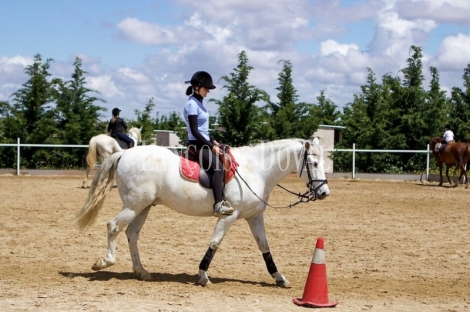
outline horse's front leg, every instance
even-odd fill
[[[443,182],[442,167],[443,165],[442,164],[438,164],[440,177],[440,181],[439,186],[442,186]]]
[[[282,287],[288,288],[290,285],[287,279],[278,271],[271,254],[269,248],[265,232],[264,221],[264,215],[260,213],[260,215],[247,219],[248,224],[261,252],[262,252],[263,258],[266,264],[267,269],[269,273],[275,280],[276,285]]]
[[[141,230],[150,210],[151,206],[147,206],[140,214],[138,214],[135,218],[129,225],[126,230],[126,234],[128,241],[133,267],[133,271],[140,276],[142,280],[148,281],[152,280],[152,275],[147,271],[143,267],[141,262],[137,243],[139,236]]]
[[[230,228],[236,220],[238,215],[237,210],[231,215],[223,216],[219,217],[217,222],[207,251],[199,265],[199,279],[196,284],[204,286],[211,284],[207,272],[213,257],[214,256],[224,237]]]

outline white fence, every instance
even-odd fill
[[[426,150],[380,150],[358,149],[355,148],[355,144],[353,144],[353,149],[324,149],[324,151],[331,152],[352,152],[352,178],[355,179],[355,159],[356,153],[368,152],[375,153],[426,153],[426,179],[430,178],[429,177],[429,172],[430,156],[431,152],[428,144]],[[0,144],[0,147],[17,147],[17,175],[21,174],[20,167],[20,153],[21,147],[38,147],[45,148],[43,147],[74,148],[88,148],[88,145],[65,145],[43,144],[21,144],[19,137],[16,144]],[[183,147],[175,147],[165,147],[172,150],[185,149],[187,148]]]

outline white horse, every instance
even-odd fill
[[[82,186],[82,188],[87,188],[88,177],[90,170],[95,168],[97,162],[97,158],[100,158],[102,162],[106,161],[112,154],[123,151],[116,140],[110,136],[105,134],[100,134],[95,136],[90,139],[89,144],[88,152],[86,157],[87,167],[85,170],[85,174]],[[134,142],[134,147],[141,142],[141,133],[142,127],[140,128],[131,127],[129,130],[128,135]]]
[[[107,224],[108,234],[108,250],[105,258],[97,260],[91,269],[100,271],[116,263],[116,237],[125,227],[132,259],[133,269],[143,280],[151,280],[152,276],[141,264],[137,243],[140,231],[152,206],[160,204],[186,215],[208,217],[213,215],[213,190],[204,188],[198,183],[189,181],[182,177],[179,168],[181,159],[167,148],[156,146],[141,146],[122,153],[113,154],[107,161],[103,163],[94,178],[87,197],[83,206],[76,216],[77,226],[84,231],[94,223],[103,204],[105,197],[113,187],[115,177],[120,197],[123,203],[122,210]],[[271,190],[285,177],[296,170],[307,182],[306,201],[326,198],[330,193],[324,173],[323,149],[316,138],[312,141],[293,139],[280,140],[248,147],[232,148],[232,153],[239,165],[236,175],[225,187],[226,198],[235,210],[233,214],[220,216],[216,224],[208,249],[199,266],[199,279],[197,284],[205,286],[210,283],[207,272],[212,259],[228,230],[237,219],[245,219],[249,226],[262,254],[268,270],[278,286],[288,287],[290,282],[278,271],[271,255],[265,233],[263,214],[266,208]],[[305,201],[300,199],[297,203]]]

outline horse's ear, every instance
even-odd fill
[[[316,136],[313,140],[313,143],[319,145],[319,140]]]
[[[142,125],[139,129],[140,133],[142,131],[143,127]]]

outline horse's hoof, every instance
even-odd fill
[[[276,280],[276,286],[283,288],[291,288],[291,286],[288,280],[284,279],[286,280]]]
[[[277,272],[273,274],[272,275],[272,276],[275,280],[276,286],[284,288],[289,288],[291,287],[289,282],[281,273]]]
[[[107,262],[106,260],[102,259],[98,259],[92,267],[92,270],[97,271],[104,269],[110,266],[114,265],[114,263]]]
[[[196,285],[199,285],[205,287],[210,285],[213,283],[208,279],[204,278],[200,278],[196,283]]]
[[[146,274],[141,274],[141,280],[146,281],[153,281],[154,279],[151,273],[146,272]]]
[[[207,286],[211,284],[211,283],[208,277],[207,271],[201,270],[199,270],[199,275],[198,273],[199,279],[196,283],[196,285]]]

